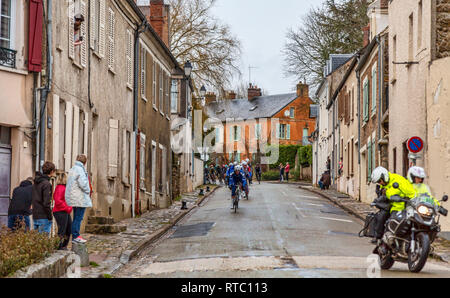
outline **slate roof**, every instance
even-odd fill
[[[217,102],[212,102],[206,106],[206,112],[209,118],[216,118],[223,122],[229,119],[240,119],[244,120],[262,118],[271,118],[297,98],[297,93],[291,93],[289,94],[283,94],[277,95],[256,97],[250,101],[246,99],[224,100]]]
[[[332,73],[337,69],[344,64],[354,56],[354,54],[330,54],[329,59],[327,62],[327,66],[325,67],[325,71],[324,75],[325,77]]]

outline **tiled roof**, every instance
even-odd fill
[[[228,119],[240,119],[244,120],[262,118],[270,118],[272,117],[297,98],[297,93],[291,93],[289,94],[284,94],[269,96],[256,97],[250,101],[246,99],[224,100],[210,103],[206,107],[206,112],[209,117],[218,119],[224,122]]]

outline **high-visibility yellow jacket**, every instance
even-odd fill
[[[397,195],[406,198],[412,199],[416,196],[416,192],[412,184],[406,179],[402,176],[394,173],[389,173],[389,183],[385,186],[380,187],[386,190],[386,196],[389,200],[392,196]],[[391,202],[391,213],[395,211],[401,211],[405,209],[405,203]],[[399,187],[397,189],[393,187],[393,183],[398,183]]]
[[[426,194],[431,198],[432,198],[437,205],[440,206],[440,204],[438,200],[437,200],[432,196],[430,188],[426,184],[422,183],[418,183],[420,184],[412,184],[415,191],[416,191],[416,195],[418,196],[422,194]]]

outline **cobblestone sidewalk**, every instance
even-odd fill
[[[155,240],[164,234],[182,218],[216,190],[219,187],[211,186],[211,191],[204,196],[198,196],[198,191],[182,195],[181,200],[177,201],[169,208],[149,211],[137,218],[133,218],[125,219],[117,224],[127,225],[127,231],[118,234],[98,235],[85,233],[81,236],[88,241],[87,245],[91,266],[81,268],[82,278],[94,278],[103,276],[107,277],[140,252],[146,245]],[[187,202],[187,210],[181,210],[183,200]]]
[[[347,195],[334,190],[321,190],[317,188],[310,185],[309,186],[301,185],[300,188],[310,191],[328,199],[348,212],[364,221],[368,213],[374,212],[378,212],[378,208],[372,207],[366,203],[357,201]],[[450,263],[450,241],[446,240],[442,238],[438,238],[432,245],[433,249],[431,256],[445,262]]]

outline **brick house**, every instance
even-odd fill
[[[248,99],[232,99],[212,102],[206,106],[207,116],[217,123],[215,130],[215,150],[217,154],[213,156],[213,162],[226,163],[248,159],[260,162],[261,154],[264,154],[264,145],[269,144],[292,145],[306,145],[310,144],[308,139],[315,127],[315,118],[311,113],[311,106],[313,102],[309,97],[309,86],[300,82],[297,86],[297,93],[266,96],[261,96],[261,89],[251,85],[248,90]]]

